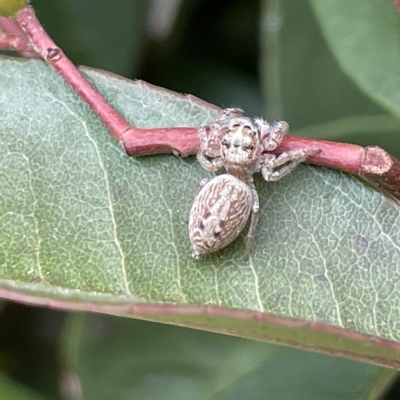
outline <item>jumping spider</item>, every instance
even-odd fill
[[[200,184],[202,188],[194,201],[190,214],[189,225],[189,235],[193,250],[192,255],[196,258],[223,248],[236,238],[244,227],[251,212],[251,222],[247,236],[246,245],[247,253],[258,220],[259,198],[253,180],[253,174],[260,171],[266,181],[276,181],[289,173],[300,163],[306,160],[308,156],[315,155],[320,149],[298,149],[285,152],[278,156],[269,153],[280,145],[284,136],[288,130],[288,124],[283,121],[277,122],[272,125],[260,118],[251,119],[243,116],[243,110],[235,108],[229,108],[221,111],[213,125],[199,128],[200,149],[197,154],[197,159],[204,168],[209,171],[216,171],[224,167],[229,174],[216,177],[208,182],[203,180]]]

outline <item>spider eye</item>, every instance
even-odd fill
[[[222,145],[228,148],[231,146],[231,143],[229,142],[225,139],[222,141]]]
[[[253,150],[254,148],[255,147],[251,144],[247,144],[249,145],[244,145],[243,148],[245,150]]]

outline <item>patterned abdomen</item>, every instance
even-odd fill
[[[189,235],[193,251],[193,257],[198,258],[203,255],[216,251],[230,244],[240,233],[243,229],[248,219],[251,212],[253,200],[252,192],[248,185],[232,175],[226,174],[215,177],[202,188],[195,199],[190,212],[189,225]]]

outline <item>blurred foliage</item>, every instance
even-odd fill
[[[51,398],[59,398],[59,385],[60,363],[58,358],[59,346],[59,340],[63,317],[63,313],[61,312],[38,309],[8,302],[0,314],[0,372],[6,373],[17,381],[33,388]]]
[[[33,391],[5,377],[0,374],[0,398],[10,400],[44,400],[46,399]]]
[[[280,79],[284,103],[283,112],[284,118],[290,122],[292,130],[352,116],[371,115],[382,113],[381,109],[362,93],[358,89],[354,83],[348,78],[340,68],[323,38],[308,2],[292,0],[284,0],[281,5],[284,18],[280,40],[281,44]]]
[[[8,17],[14,14],[25,6],[28,2],[27,0],[0,0],[0,16],[3,16]]]
[[[105,400],[112,398],[160,400],[187,400],[218,399],[223,400],[264,399],[267,392],[269,399],[291,400],[296,399],[319,399],[322,392],[324,400],[353,399],[370,392],[382,379],[387,382],[388,376],[384,375],[375,366],[281,346],[270,345],[260,342],[164,325],[113,317],[106,317],[93,314],[86,317],[79,315],[73,316],[69,319],[71,330],[68,353],[80,354],[72,363],[81,378],[88,399]],[[97,365],[109,365],[113,368],[98,368]]]
[[[221,107],[240,106],[250,115],[262,114],[274,118],[284,118],[289,121],[294,132],[315,132],[317,137],[363,144],[378,144],[400,158],[399,122],[355,84],[349,74],[344,73],[322,34],[313,10],[306,0],[243,1],[239,0],[185,0],[176,2],[175,12],[167,12],[171,1],[127,0],[112,2],[105,0],[60,0],[56,2],[33,0],[33,5],[48,32],[74,62],[111,71],[132,78],[139,78],[160,86],[195,95]],[[86,379],[95,368],[101,368],[100,381],[113,372],[113,365],[106,360],[95,364],[102,350],[113,344],[113,318],[102,317],[74,320],[63,313],[10,304],[2,308],[0,303],[0,371],[20,384],[25,385],[50,398],[59,399],[80,391],[65,378],[70,367],[79,365],[80,372],[87,372]],[[189,333],[182,329],[134,321],[121,321],[124,330],[140,331],[139,337],[150,338],[157,342],[157,337],[195,335],[197,340],[208,342],[208,346],[220,353],[222,347],[232,350],[246,341],[201,332]],[[241,357],[232,357],[226,361],[229,367],[235,366],[242,382],[241,388],[250,399],[265,398],[265,388],[253,384],[254,372]],[[360,399],[378,398],[388,388],[393,377],[391,371],[382,370],[381,376],[373,376],[375,391],[369,386],[357,392]],[[93,318],[102,341],[99,349],[88,339],[89,348],[80,348],[80,340],[88,340],[82,333],[93,325]],[[267,70],[272,40],[280,48],[277,68]],[[316,398],[327,398],[332,392],[331,381],[319,381]],[[271,345],[256,343],[257,352],[284,351]],[[299,379],[295,372],[279,382],[283,393],[288,381],[292,383]],[[316,364],[330,358],[313,354],[308,356]],[[335,372],[336,359],[332,359],[320,369],[330,369]],[[387,400],[398,398],[399,386],[386,395]],[[130,345],[129,340],[117,362],[123,363]],[[123,387],[116,370],[112,382]],[[355,398],[349,391],[348,397],[338,391],[336,398]],[[130,393],[120,394],[120,399],[136,398]],[[152,371],[148,370],[145,378],[152,384]],[[60,337],[64,337],[61,358],[59,352]],[[259,41],[260,31],[271,36]],[[186,351],[184,347],[176,347],[176,353]],[[280,29],[271,29],[271,19]],[[181,385],[188,387],[189,382],[182,378]],[[60,391],[60,382],[63,382],[64,397]],[[374,1],[374,6],[379,7],[379,1]],[[270,16],[271,9],[278,14]]]

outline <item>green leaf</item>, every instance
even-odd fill
[[[332,170],[303,166],[282,181],[268,184],[256,177],[261,203],[260,220],[250,259],[243,261],[244,243],[242,236],[232,245],[199,261],[191,259],[187,228],[187,219],[198,181],[208,175],[193,158],[183,159],[168,155],[130,159],[88,108],[54,71],[38,60],[15,60],[2,58],[0,62],[0,222],[0,295],[5,298],[72,309],[92,310],[194,327],[282,343],[359,358],[387,365],[400,365],[399,344],[358,335],[362,333],[399,342],[400,281],[398,273],[400,233],[398,209],[378,192],[354,178]],[[196,126],[213,121],[217,108],[192,97],[187,97],[139,82],[131,82],[102,72],[86,70],[87,75],[112,104],[135,125],[145,127],[168,126]]]
[[[11,380],[4,375],[0,373],[0,398],[10,400],[44,400],[44,398],[38,394],[27,388]]]
[[[347,0],[326,1],[310,0],[325,37],[335,56],[343,69],[364,92],[391,112],[400,117],[400,97],[399,93],[400,81],[400,37],[399,33],[400,25],[399,14],[393,1],[384,2],[376,0],[366,2],[362,0],[345,1]]]
[[[69,355],[72,369],[77,372],[81,382],[83,398],[100,400],[114,398],[122,399],[139,398],[144,400],[213,399],[269,399],[273,400],[298,399],[317,400],[355,399],[377,399],[382,390],[396,375],[395,371],[353,361],[314,354],[309,352],[247,340],[164,325],[93,315],[75,315],[72,321],[68,320],[69,333],[67,346],[62,353]]]

